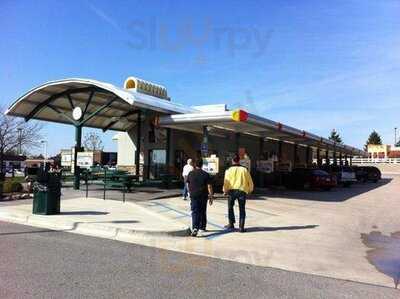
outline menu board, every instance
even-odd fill
[[[290,161],[283,161],[279,163],[278,164],[278,170],[284,172],[291,172],[292,170],[292,162]]]
[[[257,171],[264,173],[272,173],[274,170],[274,160],[272,159],[268,159],[270,160],[261,160],[257,161],[256,165]]]
[[[88,168],[92,166],[93,166],[93,152],[78,152],[77,157],[77,166],[81,167],[82,168]]]
[[[219,171],[219,158],[214,155],[209,156],[211,157],[207,157],[203,158],[203,165],[202,169],[208,173],[211,174],[217,174]]]

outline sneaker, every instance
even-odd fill
[[[181,198],[185,201],[188,199],[185,197]]]
[[[223,227],[226,229],[234,229],[234,224],[232,223],[228,224]]]
[[[191,236],[195,237],[196,235],[197,237],[198,231],[197,229],[193,229],[191,235]]]
[[[208,230],[202,229],[200,229],[199,232],[200,236],[204,236],[207,231]]]
[[[246,232],[246,229],[244,227],[240,227],[239,231],[242,233]]]

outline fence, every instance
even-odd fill
[[[388,164],[400,164],[400,158],[368,158],[354,157],[352,160],[353,164],[379,164],[383,163]]]

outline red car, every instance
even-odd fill
[[[337,185],[336,176],[330,174],[325,171],[318,169],[298,168],[294,168],[292,172],[288,174],[285,180],[285,186],[289,188],[302,189],[318,189],[329,190]]]

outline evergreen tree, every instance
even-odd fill
[[[364,147],[365,152],[367,149],[369,144],[378,145],[382,145],[382,141],[380,136],[374,129],[370,135],[369,136],[367,141]]]
[[[330,137],[329,135],[329,140],[333,141],[339,144],[343,143],[342,142],[342,140],[338,132],[334,129],[331,132]]]

